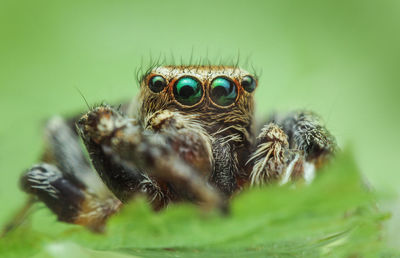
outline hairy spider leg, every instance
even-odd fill
[[[282,184],[300,179],[304,179],[306,183],[310,183],[315,177],[315,171],[330,159],[336,151],[337,146],[334,138],[324,126],[319,116],[311,112],[303,111],[297,111],[285,116],[274,115],[262,129],[257,139],[257,144],[255,150],[248,160],[249,175],[251,184],[261,184],[274,181],[278,181]]]
[[[209,181],[218,189],[221,191],[225,198],[230,198],[233,194],[241,189],[240,181],[243,176],[239,167],[240,167],[238,157],[235,151],[237,141],[242,140],[238,134],[232,134],[225,136],[214,135],[214,138],[212,146],[214,160],[214,164],[212,173]]]
[[[309,111],[296,111],[298,112],[293,112],[281,118],[275,114],[274,121],[280,126],[289,137],[289,147],[292,149],[297,149],[303,151],[306,161],[314,163],[317,169],[333,156],[337,150],[337,146],[334,136],[326,129],[319,115]]]
[[[161,206],[170,201],[190,200],[206,207],[213,207],[222,205],[220,195],[212,186],[207,183],[207,175],[211,172],[212,162],[212,157],[210,141],[209,137],[204,130],[196,124],[191,123],[187,116],[167,110],[155,112],[147,117],[140,123],[136,120],[125,116],[109,106],[101,106],[94,109],[82,117],[78,123],[80,133],[87,147],[94,166],[108,186],[118,196],[118,189],[112,185],[116,182],[112,177],[117,175],[109,173],[119,174],[120,170],[109,169],[108,163],[116,164],[120,167],[133,171],[145,171],[152,183],[157,188],[152,199],[156,207]]]
[[[112,195],[94,172],[83,153],[79,143],[77,134],[67,124],[61,117],[54,117],[46,124],[45,133],[46,150],[42,159],[45,163],[38,164],[29,169],[21,178],[20,182],[22,189],[36,198],[45,203],[47,207],[55,213],[60,221],[83,225],[95,231],[101,231],[107,218],[119,209],[121,202]]]

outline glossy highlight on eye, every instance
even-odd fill
[[[201,100],[203,93],[203,89],[200,82],[196,79],[192,77],[182,77],[174,84],[173,91],[176,100],[181,103],[181,104],[190,106],[195,104],[199,102]]]
[[[167,84],[166,79],[159,75],[157,75],[150,78],[149,83],[149,88],[155,93],[161,92],[165,87]]]
[[[236,98],[237,98],[238,92],[237,88],[234,82],[223,77],[218,77],[212,81],[210,88],[210,95],[213,102],[218,105],[222,106],[226,106],[230,105],[235,102]]]

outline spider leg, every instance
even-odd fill
[[[107,218],[119,209],[121,202],[112,195],[91,168],[80,147],[77,134],[71,129],[63,119],[56,117],[49,120],[46,126],[45,132],[46,150],[42,159],[45,163],[35,165],[22,176],[20,181],[22,189],[28,193],[34,196],[41,201],[56,214],[59,220],[65,222],[83,225],[95,231],[101,231]]]
[[[288,161],[287,153],[289,144],[288,143],[288,137],[278,125],[271,123],[263,127],[257,139],[257,146],[247,162],[248,169],[250,170],[249,178],[251,185],[258,185],[276,180],[280,178],[286,168]]]
[[[282,117],[276,116],[273,118],[275,123],[277,123],[289,137],[289,145],[291,149],[303,151],[306,161],[315,164],[317,168],[324,164],[337,150],[337,145],[335,139],[326,128],[318,115],[312,112],[306,111],[298,111]]]
[[[214,159],[214,165],[210,180],[224,195],[224,197],[228,198],[232,196],[234,192],[238,190],[240,187],[238,183],[240,170],[239,162],[238,160],[237,153],[234,148],[234,141],[241,141],[241,137],[236,134],[231,134],[226,136],[215,136],[212,146]]]
[[[324,126],[318,116],[310,112],[296,112],[284,117],[274,116],[267,125],[263,127],[258,138],[257,146],[255,150],[248,161],[249,175],[251,184],[260,184],[273,181],[278,181],[282,184],[302,178],[308,183],[312,181],[315,175],[315,171],[331,158],[337,148],[336,143],[334,138]]]
[[[141,171],[138,167],[121,162],[119,158],[113,154],[111,150],[105,146],[98,144],[88,137],[83,137],[85,145],[88,151],[91,160],[94,167],[103,181],[115,196],[124,203],[129,201],[136,193],[142,193],[147,196],[153,207],[157,210],[165,206],[169,200],[164,195],[156,181]]]
[[[63,173],[69,175],[67,177],[76,178],[76,180],[81,182],[93,192],[103,195],[109,195],[111,194],[98,176],[91,167],[87,158],[84,153],[78,137],[79,137],[72,124],[70,124],[62,118],[56,115],[47,122],[44,132],[45,150],[41,160],[46,163],[53,164]]]
[[[24,191],[35,196],[57,215],[59,221],[81,225],[85,226],[94,231],[98,232],[103,230],[104,224],[108,217],[115,213],[121,205],[121,202],[114,198],[101,198],[93,193],[83,184],[67,174],[60,171],[56,166],[47,163],[43,163],[34,166],[25,173],[21,179],[21,186]]]
[[[165,206],[166,203],[157,184],[146,175],[134,167],[129,167],[123,166],[108,157],[102,150],[102,149],[92,144],[93,145],[86,145],[93,165],[98,173],[94,173],[92,168],[88,167],[91,171],[80,176],[81,179],[86,179],[87,185],[94,186],[102,185],[97,190],[106,191],[109,195],[113,195],[118,198],[121,202],[125,203],[131,199],[133,195],[139,192],[145,194],[153,202],[153,206],[157,209],[160,207]],[[68,142],[76,142],[72,152],[72,146],[68,146],[71,151],[64,151],[58,160],[65,161],[68,165],[72,160],[76,165],[78,162],[81,164],[89,165],[87,158],[83,156],[82,148],[78,144],[78,129],[75,122],[81,117],[77,117],[69,122],[69,127],[73,127],[74,130],[69,133],[70,136]],[[56,139],[61,137],[55,133],[51,133],[49,138],[52,139],[50,146],[57,146],[60,140]],[[67,133],[63,133],[64,140],[62,141],[65,145]],[[55,127],[53,131],[58,131],[62,128]],[[126,103],[122,108],[122,110],[126,111]],[[78,167],[70,171],[80,171]],[[60,148],[54,148],[52,149],[60,150]],[[70,156],[68,160],[63,157],[67,157]]]
[[[172,201],[189,200],[208,206],[221,205],[219,193],[211,186],[207,182],[212,166],[212,158],[210,138],[198,123],[194,123],[187,115],[180,115],[179,113],[165,110],[156,112],[145,118],[144,124],[139,124],[137,120],[125,117],[108,106],[100,106],[83,116],[78,123],[80,133],[91,155],[92,162],[106,183],[113,184],[112,173],[116,172],[103,168],[105,163],[112,162],[126,169],[143,171],[159,185],[165,198]],[[99,159],[94,149],[101,151],[103,159]]]

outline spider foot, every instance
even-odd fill
[[[31,194],[44,203],[51,210],[57,215],[59,221],[76,224],[83,225],[94,231],[98,232],[102,231],[106,221],[110,215],[114,214],[119,208],[121,204],[119,201],[113,198],[99,198],[88,190],[85,185],[75,178],[70,175],[63,173],[56,167],[49,164],[44,163],[34,166],[23,175],[20,182],[23,190],[28,193]]]

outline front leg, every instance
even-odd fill
[[[111,196],[101,196],[91,191],[91,189],[78,179],[60,170],[56,166],[49,164],[43,163],[34,166],[25,173],[21,178],[21,186],[23,190],[42,202],[56,215],[59,221],[85,226],[91,230],[99,233],[103,230],[106,220],[112,215],[118,211],[121,205],[120,201]]]
[[[212,164],[211,146],[209,140],[200,126],[178,113],[167,111],[158,112],[146,118],[144,126],[134,120],[125,117],[108,106],[101,106],[91,111],[79,121],[78,126],[81,135],[88,149],[95,167],[108,185],[116,183],[114,178],[118,177],[118,171],[108,169],[104,169],[104,161],[114,163],[127,170],[139,170],[145,172],[157,185],[160,189],[165,202],[171,201],[189,200],[209,206],[221,205],[220,197],[217,191],[207,184],[207,177],[210,172]],[[101,150],[103,156],[99,157],[90,150],[94,149]],[[115,187],[110,187],[111,191],[116,192]]]
[[[249,175],[251,184],[260,184],[268,182],[278,181],[282,184],[302,178],[307,182],[311,182],[315,175],[315,171],[330,159],[337,149],[336,143],[334,138],[322,124],[320,118],[313,113],[307,112],[297,112],[283,118],[276,116],[270,120],[271,122],[263,127],[258,139],[257,145],[248,162]]]
[[[330,159],[337,149],[337,145],[335,139],[323,124],[321,118],[315,113],[307,111],[297,111],[283,117],[275,116],[273,122],[278,124],[289,137],[289,145],[291,149],[296,149],[302,151],[306,160],[316,165],[317,168],[324,164],[328,160]]]
[[[280,127],[272,123],[263,127],[260,134],[257,139],[257,146],[255,150],[248,160],[247,165],[250,171],[250,181],[251,185],[259,185],[268,182],[274,181],[280,178],[287,166],[288,160],[287,154],[289,145],[287,136]]]
[[[32,200],[39,200],[57,215],[58,220],[69,223],[77,224],[85,226],[94,231],[101,231],[107,218],[119,210],[121,202],[113,196],[101,181],[90,166],[83,153],[80,147],[77,134],[73,130],[66,121],[59,117],[53,117],[47,124],[45,130],[45,136],[46,150],[41,163],[30,168],[21,178],[21,186],[24,191],[30,194]],[[21,221],[17,218],[10,223],[11,228],[15,227]]]

